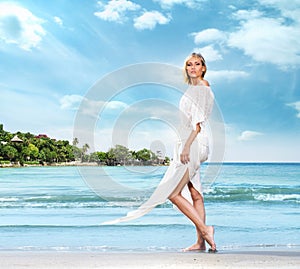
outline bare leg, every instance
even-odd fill
[[[189,179],[188,169],[180,183],[173,193],[171,194],[169,198],[171,202],[175,204],[179,210],[191,220],[195,225],[197,230],[201,236],[210,246],[213,252],[214,251],[216,250],[216,246],[214,240],[214,228],[211,226],[206,226],[202,219],[201,219],[199,214],[193,205],[188,201],[181,195],[181,191],[183,187]]]
[[[196,210],[198,212],[199,216],[205,225],[206,217],[203,196],[196,190],[191,182],[189,182],[188,185],[189,191],[190,191],[193,202],[193,206]],[[184,251],[191,251],[202,250],[206,250],[205,241],[202,236],[200,230],[196,228],[197,235],[197,239],[196,243],[189,247],[184,249]]]

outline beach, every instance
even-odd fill
[[[261,251],[239,252],[222,252],[214,254],[193,252],[185,253],[164,252],[156,253],[107,253],[85,252],[0,252],[1,268],[10,269],[26,268],[31,269],[35,268],[42,269],[51,268],[62,269],[75,268],[73,269],[94,268],[118,268],[143,269],[154,268],[183,269],[195,268],[199,269],[234,268],[283,268],[285,269],[300,268],[300,251]]]

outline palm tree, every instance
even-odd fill
[[[75,137],[73,140],[72,144],[73,146],[77,146],[79,142],[78,138]]]
[[[82,156],[81,160],[83,163],[85,155],[90,147],[89,146],[87,143],[83,145],[82,150]]]

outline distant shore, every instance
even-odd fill
[[[51,268],[59,269],[61,268],[68,269],[95,268],[142,269],[159,268],[182,269],[201,268],[210,269],[229,268],[233,269],[248,268],[275,268],[296,269],[300,268],[300,255],[299,251],[294,251],[258,251],[236,252],[220,252],[216,254],[193,252],[186,253],[180,252],[168,252],[122,253],[76,252],[30,252],[26,251],[22,252],[17,251],[5,252],[0,252],[1,264],[6,269],[36,268],[40,269]]]
[[[53,163],[33,164],[26,164],[26,163],[22,165],[13,163],[0,163],[0,168],[10,168],[29,167],[57,167],[62,166],[60,167],[69,166],[108,166],[108,165],[95,162],[85,162],[77,161],[74,161],[70,162]],[[162,164],[160,165],[150,165],[153,166],[167,166]],[[119,166],[121,165],[117,165],[115,166]]]
[[[8,168],[29,167],[57,167],[62,166],[60,167],[67,166],[108,166],[108,165],[95,162],[89,162],[74,161],[70,162],[52,163],[51,164],[47,163],[41,164],[23,164],[23,165],[11,163],[0,163],[0,168]],[[265,164],[270,164],[270,165],[274,164],[295,165],[299,165],[300,163],[300,162],[225,162],[221,163],[205,162],[205,164],[214,165],[237,165],[242,164],[240,165],[251,164],[258,164],[256,165]],[[160,164],[157,164],[153,165],[142,165],[145,166],[167,166],[169,165]],[[114,165],[117,166],[121,166],[119,165]]]
[[[1,164],[0,162],[0,168],[21,167],[34,167],[59,166],[101,166],[101,164],[99,164],[96,162],[87,162],[74,161],[70,162],[52,163],[51,164],[47,163],[39,164],[26,164],[21,165],[17,163],[7,163]]]

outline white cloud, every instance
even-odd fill
[[[56,23],[61,26],[63,26],[63,22],[61,18],[56,16],[53,18],[53,19],[55,23]]]
[[[117,111],[122,110],[128,107],[129,106],[125,103],[120,101],[108,101],[110,102],[98,101],[90,100],[82,96],[73,94],[74,95],[64,95],[59,101],[61,110],[77,110],[80,108],[82,113],[93,117],[98,117],[98,115],[100,111],[100,109],[103,109],[102,113],[113,113]]]
[[[9,44],[15,44],[21,48],[25,50],[30,50],[38,46],[46,32],[42,26],[43,20],[33,15],[29,10],[18,5],[14,3],[3,2],[5,3],[0,3],[0,39]]]
[[[139,30],[150,29],[150,30],[155,28],[157,24],[166,24],[170,22],[171,18],[171,17],[169,14],[167,17],[165,16],[161,13],[157,11],[146,11],[140,16],[134,19],[134,27]]]
[[[197,53],[199,53],[203,56],[206,61],[207,62],[211,62],[223,59],[222,55],[216,50],[212,47],[214,46],[204,46],[206,47],[199,48],[195,48],[193,51]]]
[[[285,70],[287,66],[295,66],[300,64],[300,37],[299,24],[295,23],[285,24],[283,17],[275,18],[260,17],[261,13],[254,11],[238,11],[235,15],[236,18],[240,19],[240,27],[237,32],[233,32],[229,35],[228,46],[243,50],[245,54],[251,57],[258,62],[268,62],[276,65],[280,68]]]
[[[243,141],[247,141],[252,140],[258,136],[263,135],[263,133],[252,131],[246,131],[242,132],[240,136],[239,135],[238,140]]]
[[[235,128],[230,134],[226,133],[226,152],[225,161],[228,162],[299,162],[299,153],[300,149],[299,138],[296,136],[285,139],[287,137],[282,137],[282,135],[275,134],[269,135],[265,134],[258,137],[260,139],[254,139],[250,141],[237,141],[238,134]]]
[[[286,104],[286,105],[291,107],[295,109],[296,109],[297,113],[297,117],[300,118],[300,101],[296,101],[298,102],[290,103]]]
[[[236,10],[237,8],[233,5],[229,5],[228,8],[232,10]]]
[[[83,99],[83,97],[79,95],[65,95],[59,100],[60,104],[60,108],[64,110],[76,110],[78,109],[80,104]]]
[[[221,42],[226,40],[226,33],[217,29],[213,28],[211,28],[198,32],[196,32],[191,34],[194,38],[195,45],[196,44],[208,43],[215,42]]]
[[[128,105],[123,102],[119,101],[109,101],[111,102],[107,102],[105,108],[111,110],[116,110],[123,109],[128,107]]]
[[[94,15],[103,20],[108,21],[112,21],[116,22],[121,23],[126,19],[125,14],[129,11],[135,11],[141,8],[141,6],[130,1],[124,0],[111,0],[105,5],[103,5],[99,0],[98,5],[104,9],[101,11],[95,12]]]
[[[299,0],[291,0],[287,1],[277,0],[260,0],[260,4],[262,4],[274,8],[274,7],[280,10],[281,14],[285,17],[290,18],[294,20],[299,23],[300,19],[300,4]]]
[[[264,15],[259,11],[255,10],[238,10],[237,12],[233,14],[233,16],[235,19],[242,20],[250,20],[261,17]]]
[[[262,0],[259,4],[277,9],[281,14],[275,17],[269,16],[258,10],[238,10],[232,14],[232,18],[238,21],[239,24],[236,30],[230,32],[226,32],[213,28],[206,29],[202,31],[191,33],[194,39],[195,44],[200,45],[198,44],[222,45],[222,47],[236,48],[242,50],[246,56],[252,57],[256,62],[269,63],[276,65],[280,69],[285,70],[289,67],[295,67],[300,65],[300,1],[290,1],[287,5],[285,1],[273,0]]]
[[[233,80],[241,78],[245,78],[249,76],[249,73],[245,72],[246,71],[232,70],[223,70],[219,71],[209,70],[207,77],[211,80],[229,80]]]
[[[190,8],[200,8],[202,3],[208,1],[206,0],[154,0],[154,1],[159,3],[160,4],[162,8],[166,9],[170,9],[175,5],[184,5]]]

